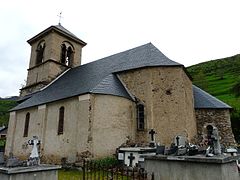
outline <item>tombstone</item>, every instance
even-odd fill
[[[23,161],[19,160],[16,156],[15,158],[11,152],[9,155],[9,158],[6,160],[5,167],[15,167],[23,165]]]
[[[187,138],[183,136],[179,135],[175,137],[174,140],[175,145],[179,147],[180,146],[185,147],[186,146]]]
[[[37,136],[33,136],[33,139],[28,141],[28,144],[33,146],[30,156],[28,160],[28,161],[27,165],[30,166],[39,165],[40,163],[40,159],[38,151],[38,146],[40,143],[40,139],[39,141]]]
[[[187,154],[187,148],[185,147],[180,147],[182,148],[178,148],[177,153],[178,156],[185,155]]]
[[[165,151],[165,146],[161,146],[157,145],[156,150],[156,154],[160,154],[164,155]]]
[[[220,137],[218,133],[218,129],[215,127],[213,127],[212,137],[213,145],[214,154],[217,155],[221,154],[221,148],[220,141]]]
[[[157,133],[152,129],[149,131],[150,137],[151,135],[151,140],[149,146],[151,147],[155,147],[155,136],[153,136]]]
[[[129,166],[132,167],[133,161],[135,158],[133,155],[133,153],[130,153],[130,156],[128,156],[129,162]]]
[[[198,147],[195,145],[189,143],[188,152],[189,157],[190,156],[196,155],[200,152],[198,152]]]
[[[166,152],[166,155],[175,155],[177,153],[178,147],[173,143],[172,145],[171,143],[170,150],[169,148]]]

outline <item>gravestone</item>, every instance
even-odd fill
[[[149,147],[150,146],[151,147],[155,147],[155,135],[156,133],[152,128],[149,132],[151,138],[150,143]]]
[[[220,137],[218,133],[218,129],[215,127],[214,126],[212,135],[213,143],[214,154],[217,155],[221,154],[221,148],[220,141]]]
[[[33,146],[30,156],[28,160],[28,164],[26,165],[30,166],[39,165],[40,163],[40,159],[38,151],[38,145],[40,145],[40,139],[39,141],[37,136],[33,136],[33,139],[28,141],[28,144]]]
[[[133,153],[130,153],[130,156],[128,156],[129,162],[129,166],[132,167],[133,161],[135,158],[133,155]]]
[[[179,135],[174,138],[174,142],[176,146],[181,146],[185,147],[186,146],[187,138],[183,136]]]
[[[40,164],[40,159],[38,149],[38,145],[40,144],[40,140],[38,140],[37,136],[34,136],[33,139],[28,141],[28,145],[32,145],[33,147],[30,156],[27,161],[22,161],[15,157],[14,157],[12,153],[10,153],[9,157],[6,162],[5,166],[0,167],[0,180],[47,180],[45,179],[53,180],[57,180],[58,178],[58,171],[61,167],[62,166],[44,164]]]
[[[222,151],[221,149],[220,138],[218,131],[219,130],[215,127],[211,125],[208,125],[207,128],[207,134],[208,146],[209,146],[206,150],[206,156],[220,155]]]
[[[161,146],[157,145],[156,150],[156,154],[162,154],[162,156],[165,152],[165,146]]]
[[[5,166],[8,167],[13,167],[22,166],[23,165],[23,161],[19,160],[16,156],[15,158],[11,152],[9,156],[9,157],[6,161]]]

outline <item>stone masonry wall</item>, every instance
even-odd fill
[[[173,141],[174,137],[178,135],[182,135],[186,136],[190,140],[197,134],[196,123],[195,114],[194,116],[193,100],[192,85],[191,81],[187,76],[182,67],[151,67],[147,68],[143,68],[121,73],[120,77],[127,87],[130,92],[135,96],[144,104],[145,108],[145,127],[144,131],[140,131],[135,128],[136,136],[135,142],[150,142],[150,136],[148,132],[153,128],[157,132],[156,136],[156,142],[160,142],[160,144],[170,145]],[[135,118],[135,124],[137,121]]]
[[[226,146],[233,145],[235,142],[234,136],[232,132],[229,109],[196,109],[195,111],[197,122],[197,131],[199,136],[201,136],[206,133],[206,126],[208,125],[212,125],[218,128],[219,134],[221,138],[221,143]]]
[[[72,45],[74,49],[73,50],[73,60],[71,63],[71,67],[75,67],[81,65],[81,58],[82,48],[83,46],[70,39],[55,32],[52,32],[45,36],[41,39],[31,44],[31,53],[29,66],[26,87],[21,91],[21,96],[24,96],[38,90],[43,87],[50,83],[53,80],[60,74],[65,71],[68,67],[60,63],[61,53],[61,46],[64,41],[66,41]],[[45,41],[45,48],[43,56],[43,63],[38,65],[36,65],[37,49],[38,44],[42,41]]]

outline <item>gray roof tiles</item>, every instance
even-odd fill
[[[30,98],[26,100],[11,110],[12,111],[26,108],[43,104],[67,98],[83,94],[90,93],[94,93],[107,94],[119,96],[127,98],[132,99],[128,92],[124,86],[115,74],[115,73],[123,71],[145,67],[158,66],[184,66],[173,61],[168,58],[153,45],[150,43],[144,45],[119,53],[112,55],[90,63],[73,68],[68,71],[42,91],[36,93]],[[195,94],[199,95],[197,88],[197,91],[195,87]],[[196,96],[199,97],[206,98],[206,96]]]
[[[216,98],[208,93],[204,91],[198,87],[194,85],[193,86],[194,103],[194,107],[197,109],[227,109],[231,109],[231,107],[225,103]]]
[[[75,35],[65,28],[60,24],[56,25],[54,25],[49,27],[43,31],[33,37],[27,41],[27,42],[31,44],[31,43],[36,41],[37,40],[38,40],[44,36],[46,34],[54,30],[55,31],[70,38],[75,41],[83,45],[84,47],[86,44],[86,43],[80,39]]]

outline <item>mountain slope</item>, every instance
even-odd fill
[[[9,100],[9,98],[1,98],[0,101],[0,126],[4,125],[7,126],[8,126],[9,113],[8,110],[9,110],[18,104],[17,103],[15,100]]]
[[[236,55],[234,56],[221,59],[213,60],[195,65],[188,67],[187,69],[190,74],[193,78],[193,83],[209,93],[223,101],[233,107],[231,114],[232,126],[235,137],[238,142],[240,139],[240,105],[239,88],[234,88],[237,83],[240,88],[240,55]]]

